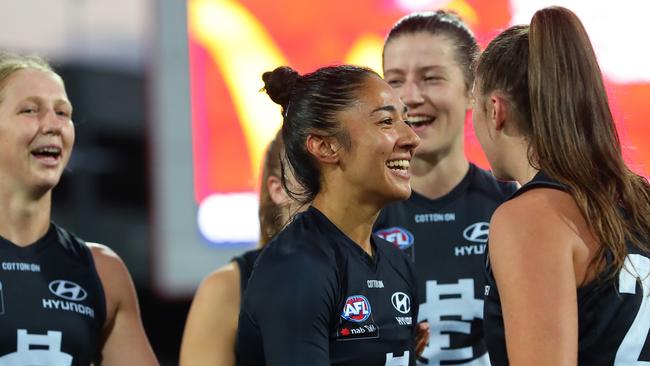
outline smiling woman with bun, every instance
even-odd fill
[[[292,172],[301,189],[287,191],[295,198],[312,204],[305,212],[299,214],[262,252],[255,266],[242,302],[236,352],[238,365],[356,365],[415,365],[415,321],[417,314],[414,279],[407,259],[394,246],[371,234],[373,224],[381,208],[390,202],[407,198],[411,194],[409,164],[419,139],[405,120],[405,107],[391,88],[374,72],[365,68],[350,66],[330,66],[302,76],[286,66],[263,74],[266,90],[271,99],[282,106],[284,119],[282,129],[287,161],[285,168]]]

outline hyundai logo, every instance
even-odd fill
[[[395,309],[401,313],[406,314],[410,312],[411,308],[410,297],[406,294],[402,292],[395,292],[391,297],[391,302]]]
[[[463,235],[466,240],[473,242],[486,243],[488,240],[489,227],[489,223],[485,222],[478,222],[469,226],[463,231]]]
[[[63,298],[67,300],[78,301],[82,301],[87,297],[87,293],[82,287],[75,283],[70,281],[62,280],[56,280],[49,283],[49,290],[55,295],[59,297]]]

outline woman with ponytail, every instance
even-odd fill
[[[646,179],[634,173],[626,166],[597,61],[585,29],[575,14],[565,8],[551,7],[536,12],[529,26],[513,26],[496,37],[479,58],[476,69],[474,123],[477,134],[497,178],[515,180],[524,185],[511,199],[498,208],[492,218],[490,231],[484,323],[492,365],[586,365],[590,366],[639,365],[650,361],[650,243],[650,187]]]
[[[266,91],[273,101],[281,105],[284,119],[282,129],[287,164],[283,164],[283,171],[293,173],[300,190],[284,187],[289,195],[304,203],[311,203],[309,208],[295,217],[289,225],[268,244],[256,262],[242,301],[236,345],[236,365],[320,366],[331,365],[415,365],[415,325],[417,313],[414,278],[408,261],[397,248],[370,233],[381,208],[390,202],[407,198],[411,194],[409,164],[419,140],[405,120],[406,108],[388,84],[370,69],[351,66],[330,66],[302,76],[286,66],[263,75]]]

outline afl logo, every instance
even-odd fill
[[[403,250],[413,245],[414,241],[414,236],[407,230],[403,228],[399,227],[392,227],[386,229],[380,230],[376,232],[376,235],[392,243],[396,246]]]
[[[82,287],[75,283],[70,281],[62,280],[56,280],[49,283],[49,289],[53,294],[66,300],[79,301],[86,299],[87,293]]]
[[[346,320],[359,323],[365,321],[370,317],[371,313],[371,308],[369,302],[365,296],[359,295],[354,295],[347,298],[345,302],[341,316]]]
[[[485,222],[478,222],[469,226],[463,231],[463,235],[466,240],[473,242],[486,243],[488,240],[489,227],[489,223]]]
[[[391,296],[391,300],[393,307],[401,313],[405,314],[409,313],[411,309],[410,298],[408,295],[402,292],[396,292]]]

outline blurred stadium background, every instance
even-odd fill
[[[255,243],[257,236],[257,198],[259,166],[264,148],[281,123],[278,108],[260,91],[260,73],[286,63],[303,73],[334,62],[363,64],[380,70],[382,37],[398,18],[411,11],[444,8],[456,11],[467,21],[483,46],[501,29],[517,23],[527,23],[535,9],[554,4],[567,6],[581,17],[595,46],[605,77],[628,161],[645,176],[650,162],[650,128],[645,120],[650,116],[650,48],[642,46],[641,38],[648,34],[648,2],[629,0],[590,2],[578,0],[355,0],[351,1],[249,0],[26,0],[16,1],[4,0],[0,20],[0,50],[37,53],[49,59],[66,81],[68,93],[73,104],[77,135],[75,153],[54,197],[54,220],[86,239],[110,245],[126,262],[137,286],[145,327],[162,364],[175,365],[184,322],[192,294],[202,277]],[[468,122],[466,152],[482,166],[487,166]]]

